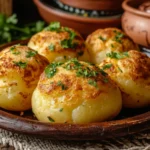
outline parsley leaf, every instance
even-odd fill
[[[88,83],[89,84],[95,87],[97,87],[97,82],[94,80],[89,80]]]
[[[12,46],[10,49],[10,51],[13,53],[11,54],[18,55],[22,52],[20,52],[16,50],[16,46]]]
[[[51,22],[49,26],[44,29],[44,30],[49,31],[47,30],[54,31],[59,31],[60,27],[61,29],[60,22]]]
[[[52,63],[48,65],[45,69],[45,73],[47,77],[47,78],[51,78],[52,77],[56,74],[57,70],[57,67],[63,64],[64,63],[58,62],[54,62],[56,63]]]
[[[15,65],[21,67],[19,68],[23,68],[23,69],[27,67],[27,63],[25,62],[20,61],[18,62],[14,61],[14,63]]]
[[[27,58],[34,57],[36,55],[37,55],[38,52],[36,51],[31,50],[33,51],[27,51],[27,55],[26,56]]]
[[[14,14],[11,16],[7,17],[6,15],[2,14],[0,14],[0,44],[2,44],[15,40],[21,39],[25,39],[29,38],[34,34],[40,31],[44,28],[45,24],[43,21],[39,21],[31,23],[24,25],[18,24],[18,21],[17,16],[18,15]]]
[[[62,90],[66,90],[68,88],[60,81],[58,81],[57,85],[60,86],[61,86]]]
[[[106,56],[112,58],[117,59],[121,59],[127,57],[129,57],[128,52],[118,53],[120,52],[110,52],[112,53],[107,53]]]
[[[62,48],[75,48],[77,45],[77,43],[73,43],[71,39],[65,39],[61,41],[61,44]]]
[[[63,110],[63,108],[60,108],[59,111],[62,112]]]
[[[124,37],[124,34],[118,31],[114,30],[114,33],[116,33],[116,37],[115,35],[114,40],[120,43],[122,43],[121,39]]]
[[[55,47],[55,45],[54,44],[50,44],[48,47],[50,51],[54,51]]]
[[[102,70],[108,69],[112,67],[112,64],[108,64],[104,65],[102,69],[104,69]]]
[[[46,118],[48,118],[50,122],[55,122],[55,120],[49,116]]]
[[[99,36],[99,39],[103,41],[106,41],[107,39],[101,36]]]

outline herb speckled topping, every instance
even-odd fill
[[[106,57],[106,54],[109,53],[115,54],[116,52],[118,53],[127,52],[130,50],[139,50],[138,46],[121,30],[116,28],[107,28],[103,29],[99,29],[90,34],[87,38],[85,43],[92,60],[92,62],[99,65]],[[117,54],[116,57],[119,57]]]
[[[88,53],[85,47],[84,40],[82,37],[78,32],[71,28],[66,27],[62,27],[59,22],[52,22],[49,26],[45,28],[45,30],[34,35],[31,39],[28,44],[29,47],[38,51],[38,53],[42,55],[48,59],[50,63],[51,62],[59,62],[57,61],[65,62],[65,61],[70,59],[71,58],[81,58],[81,61],[84,56],[83,62],[84,61],[89,61],[89,58]],[[64,58],[65,55],[65,60]]]
[[[103,85],[107,84],[108,87],[112,82],[107,75],[106,71],[105,73],[105,68],[108,68],[112,66],[107,66],[103,69],[101,69],[93,64],[79,61],[76,59],[72,59],[64,63],[56,62],[58,63],[52,63],[48,65],[45,69],[44,73],[42,74],[39,82],[38,87],[42,92],[46,93],[57,92],[58,89],[63,92],[64,91],[71,91],[69,90],[73,88],[71,86],[75,86],[75,84],[77,84],[76,87],[74,87],[75,89],[80,87],[82,89],[87,88],[94,89],[97,91],[96,94],[100,90]]]
[[[26,46],[20,45],[14,45],[12,46],[7,48],[3,50],[2,51],[0,55],[0,76],[7,76],[9,73],[14,71],[17,72],[23,77],[24,81],[26,81],[27,84],[31,84],[29,82],[35,81],[34,80],[34,78],[38,77],[39,79],[39,72],[42,73],[42,71],[48,63],[48,61],[42,56],[41,56],[35,51]]]

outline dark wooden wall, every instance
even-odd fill
[[[42,19],[39,14],[35,5],[32,0],[13,0],[13,13],[16,13],[18,18],[21,23],[26,23],[35,21],[39,20],[43,20]]]

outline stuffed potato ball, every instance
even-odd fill
[[[91,57],[91,61],[96,64],[100,64],[106,57],[106,53],[112,52],[123,52],[128,51],[132,49],[138,50],[138,48],[136,44],[122,31],[120,29],[114,28],[107,28],[103,29],[99,29],[94,32],[88,36],[85,43],[89,53]]]
[[[8,110],[17,111],[22,111],[27,110],[31,108],[31,96],[33,91],[37,84],[39,77],[41,73],[44,69],[48,62],[43,56],[41,56],[35,51],[31,49],[26,46],[15,45],[10,47],[9,47],[0,52],[0,107]]]
[[[87,50],[85,49],[84,40],[78,32],[70,28],[66,27],[61,27],[59,22],[52,22],[49,26],[42,31],[34,35],[30,40],[28,44],[29,47],[35,50],[40,54],[47,58],[49,61],[50,62],[57,62],[59,61],[64,62],[69,59],[77,57],[76,58],[80,59],[78,60],[89,61],[89,55]]]
[[[131,51],[123,53],[112,52],[107,54],[107,59],[103,61],[100,65],[100,67],[106,71],[110,77],[118,86],[122,92],[123,106],[129,108],[138,108],[148,106],[150,105],[150,58],[146,55],[140,52],[133,50],[131,50]]]
[[[32,109],[34,113],[38,120],[46,122],[55,123],[87,123],[108,120],[113,118],[118,115],[121,109],[122,105],[121,93],[117,86],[110,80],[105,72],[92,64],[84,62],[79,61],[76,59],[72,59],[64,63],[52,63],[46,67],[45,71],[41,75],[36,89],[34,90],[32,98]]]

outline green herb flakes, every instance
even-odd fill
[[[20,52],[16,50],[16,46],[12,46],[10,49],[10,51],[13,53],[11,54],[18,55],[22,52]]]
[[[121,73],[123,72],[119,66],[118,69]]]
[[[61,22],[51,22],[49,26],[44,29],[44,30],[49,31],[47,30],[51,31],[54,31],[59,32],[60,28],[61,28],[60,23]]]
[[[59,112],[62,112],[63,110],[63,108],[61,108],[60,107]]]
[[[127,57],[129,57],[128,52],[118,53],[120,52],[110,52],[112,53],[107,53],[106,56],[112,58],[117,59],[121,59]]]
[[[68,88],[60,81],[58,81],[57,85],[60,86],[61,86],[62,90],[66,90]]]
[[[108,64],[104,65],[102,69],[104,69],[102,70],[108,69],[112,67],[112,64]]]
[[[33,56],[37,55],[38,52],[37,51],[29,50],[31,51],[27,51],[26,57],[28,58],[35,57]]]
[[[96,81],[91,79],[91,80],[88,81],[88,84],[93,85],[91,86],[97,87],[97,82]]]
[[[118,43],[122,43],[121,39],[124,37],[124,34],[118,31],[114,30],[114,34],[115,32],[116,34],[114,38],[114,40],[118,42]]]
[[[45,69],[45,73],[47,77],[47,78],[51,78],[52,77],[56,74],[57,70],[57,67],[63,64],[64,63],[58,62],[54,62],[56,63],[52,63],[48,65]]]
[[[111,44],[111,47],[114,48],[115,47],[114,44]]]
[[[78,43],[72,43],[74,42],[70,39],[65,39],[63,40],[62,40],[60,44],[61,44],[62,48],[74,48],[72,49],[76,48],[77,44]]]
[[[54,51],[55,49],[55,45],[54,44],[50,44],[48,47],[50,51]]]
[[[99,39],[103,41],[106,41],[107,39],[101,36],[99,36]]]
[[[55,120],[49,116],[47,117],[50,122],[55,122]]]
[[[18,62],[14,61],[14,63],[15,65],[21,67],[19,68],[23,68],[23,69],[27,67],[27,63],[25,62],[20,61]]]
[[[107,74],[104,70],[100,69],[100,73],[104,76],[107,76]]]

